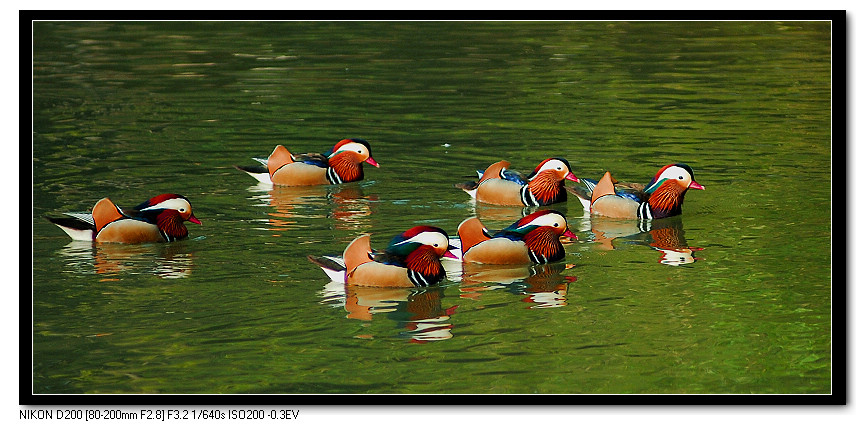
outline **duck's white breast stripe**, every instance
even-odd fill
[[[521,195],[521,199],[524,205],[531,206],[535,206],[539,205],[535,197],[529,189],[529,185],[525,185],[520,189]]]
[[[637,218],[645,219],[649,219],[649,220],[653,218],[650,207],[648,202],[642,202],[639,206],[637,212]]]
[[[327,170],[327,177],[328,181],[332,184],[341,184],[342,180],[336,172],[334,168],[329,167]]]

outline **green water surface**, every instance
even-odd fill
[[[832,348],[830,22],[71,22],[53,21],[33,23],[33,165],[32,386],[35,394],[102,393],[311,393],[828,394],[831,390]],[[581,239],[566,245],[566,260],[550,267],[458,269],[440,287],[423,290],[348,288],[331,283],[305,255],[339,254],[358,234],[371,233],[373,247],[382,248],[392,236],[418,223],[440,226],[454,236],[460,221],[477,214],[489,229],[504,228],[526,211],[477,205],[455,185],[499,159],[526,173],[553,155],[568,158],[576,176],[597,178],[608,169],[620,180],[646,183],[663,164],[687,162],[706,191],[688,191],[682,217],[641,229],[633,222],[588,217],[574,197],[558,206]],[[191,239],[175,243],[123,246],[74,243],[43,216],[87,209],[104,196],[127,208],[165,191],[187,195],[203,225],[189,224]],[[262,187],[233,165],[250,165],[282,143],[295,152],[325,151],[346,136],[367,138],[380,168],[366,167],[364,182],[303,189]]]

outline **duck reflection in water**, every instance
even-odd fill
[[[88,274],[93,273],[104,276],[102,280],[116,280],[115,276],[130,274],[151,274],[161,278],[172,279],[189,277],[192,273],[194,256],[190,251],[186,242],[177,242],[169,244],[94,244],[90,242],[74,241],[61,248],[57,253],[67,261],[67,268],[74,273]]]
[[[478,217],[482,222],[487,223],[492,226],[499,225],[504,226],[540,210],[555,210],[561,212],[566,218],[568,215],[567,203],[562,203],[546,206],[504,206],[475,202],[471,202],[469,212],[473,215]]]
[[[463,263],[462,285],[460,286],[461,298],[467,298],[479,300],[484,292],[494,290],[505,290],[518,295],[528,295],[521,300],[530,304],[527,308],[540,308],[561,307],[567,305],[567,296],[569,284],[577,280],[575,276],[561,275],[565,270],[572,269],[574,264],[557,263],[530,265],[494,265],[470,263]]]
[[[369,227],[368,219],[372,212],[370,201],[378,200],[375,195],[364,196],[361,182],[338,185],[304,186],[276,186],[261,184],[248,188],[252,192],[260,193],[252,198],[260,201],[259,206],[270,207],[269,218],[265,220],[269,231],[283,231],[299,227],[297,219],[324,218],[333,218],[334,228],[340,230],[359,230]],[[366,186],[372,182],[365,182]]]
[[[452,338],[451,330],[454,326],[449,321],[451,316],[456,313],[457,305],[445,309],[442,305],[444,287],[433,287],[417,289],[403,288],[392,288],[349,285],[332,281],[321,291],[322,303],[343,307],[347,313],[347,318],[364,321],[372,321],[375,314],[384,314],[406,330],[399,334],[413,343],[423,343],[428,341],[443,340]],[[373,335],[365,334],[355,336],[361,338],[373,338]]]
[[[702,248],[689,246],[685,236],[681,215],[667,218],[648,221],[625,221],[592,216],[591,223],[591,230],[594,242],[600,245],[600,250],[614,250],[613,241],[617,239],[624,242],[650,246],[650,247],[662,253],[657,263],[673,266],[691,264],[702,259],[693,254],[704,249]]]

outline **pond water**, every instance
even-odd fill
[[[33,392],[37,394],[146,393],[310,393],[830,394],[832,345],[831,176],[831,26],[826,22],[38,22],[33,26]],[[565,213],[579,240],[566,244],[566,260],[547,267],[457,267],[440,287],[418,290],[360,288],[334,284],[305,256],[338,254],[359,234],[372,233],[372,247],[383,248],[391,237],[418,223],[439,226],[454,236],[460,221],[477,214],[489,229],[501,229],[526,213],[522,209],[476,205],[455,185],[502,158],[525,173],[553,155],[569,159],[576,176],[597,178],[609,169],[618,180],[646,183],[665,164],[687,162],[706,191],[688,191],[681,218],[655,221],[649,230],[634,222],[588,217],[574,197],[554,208]],[[189,224],[191,239],[175,243],[122,246],[74,242],[43,217],[69,211],[87,211],[104,196],[127,208],[166,191],[188,196],[202,225]],[[366,167],[363,182],[300,189],[263,187],[233,165],[250,165],[282,143],[295,152],[323,152],[347,136],[367,139],[381,168]]]

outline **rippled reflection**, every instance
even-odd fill
[[[260,184],[249,188],[250,192],[258,193],[251,198],[259,202],[259,206],[273,207],[266,221],[268,230],[282,231],[305,226],[297,224],[300,219],[333,219],[335,229],[344,230],[355,230],[368,228],[368,219],[372,211],[370,202],[378,199],[376,195],[365,196],[361,184],[353,184],[310,186],[276,186]]]
[[[567,203],[561,203],[545,206],[503,206],[478,202],[474,200],[470,201],[471,208],[471,212],[479,218],[484,223],[496,221],[505,222],[509,224],[539,210],[555,210],[562,213],[566,218],[568,213]],[[572,219],[568,218],[569,223]]]
[[[398,335],[414,343],[448,339],[452,338],[450,318],[456,311],[457,305],[445,309],[442,305],[444,287],[423,288],[421,289],[368,287],[329,282],[320,293],[323,299],[322,303],[341,306],[347,313],[346,318],[364,321],[372,321],[375,314],[384,314],[405,329]],[[365,334],[355,336],[361,338],[373,338],[373,335]]]
[[[72,241],[58,251],[59,256],[66,262],[65,269],[69,272],[81,274],[93,274],[102,275],[104,280],[111,280],[118,276],[129,274],[151,274],[158,277],[168,279],[183,278],[191,276],[194,263],[194,257],[185,242],[161,244],[95,244],[91,242]]]
[[[535,211],[539,207],[503,206],[483,203],[472,200],[471,203],[472,209],[472,213],[476,216],[483,222],[499,221],[506,222],[513,222]]]
[[[503,289],[519,295],[528,295],[521,300],[532,304],[528,308],[540,308],[559,307],[567,305],[567,297],[568,285],[578,279],[574,276],[561,275],[564,271],[573,268],[572,264],[560,263],[537,265],[494,265],[466,263],[463,266],[462,284],[460,287],[461,297],[479,300],[483,293],[487,291]]]
[[[617,239],[631,243],[647,245],[661,253],[658,263],[674,266],[694,263],[702,258],[694,257],[695,252],[704,249],[689,246],[685,238],[681,216],[655,220],[646,222],[613,220],[601,217],[592,217],[591,224],[591,230],[594,242],[600,245],[603,250],[614,250],[613,241]]]

